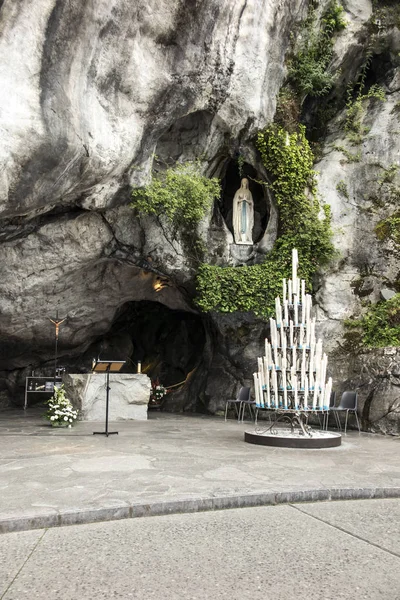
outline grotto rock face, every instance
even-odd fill
[[[197,312],[194,304],[196,257],[188,237],[172,231],[164,217],[141,216],[128,206],[131,189],[148,183],[151,172],[176,161],[200,159],[204,174],[224,179],[240,153],[248,163],[256,180],[268,178],[254,150],[254,134],[274,118],[277,96],[285,76],[285,60],[291,34],[307,10],[306,0],[137,0],[0,1],[0,134],[0,274],[0,406],[16,400],[28,371],[52,368],[54,329],[47,318],[68,316],[60,331],[60,361],[78,370],[87,371],[93,349],[101,349],[126,303],[157,302],[174,311]],[[335,382],[360,387],[364,428],[394,432],[398,428],[397,381],[384,350],[364,355],[347,354],[345,362],[338,351],[343,344],[343,318],[359,315],[364,301],[376,302],[382,287],[400,291],[399,251],[390,240],[379,241],[374,227],[394,211],[398,201],[400,153],[399,126],[400,78],[399,71],[400,33],[397,27],[378,31],[372,58],[373,82],[384,86],[387,101],[365,101],[363,123],[368,130],[354,149],[344,133],[345,113],[341,105],[329,120],[318,166],[320,195],[332,208],[334,237],[340,255],[315,283],[319,334],[324,335]],[[167,397],[167,408],[219,411],[241,385],[250,384],[256,358],[262,351],[266,324],[250,315],[211,315],[202,316],[204,333],[197,363],[191,364],[185,387]],[[337,87],[345,88],[365,59],[365,27],[373,9],[370,0],[345,0],[347,27],[336,42],[332,66],[339,72]],[[227,194],[197,228],[209,262],[216,265],[241,264],[229,251],[233,238],[229,226],[229,181],[224,188]],[[271,249],[277,234],[277,208],[266,192],[266,206],[260,211],[254,262]],[[124,352],[134,357],[132,340],[123,340]],[[382,388],[379,373],[391,371]],[[321,11],[328,1],[318,3]]]
[[[154,150],[167,160],[186,160],[201,156],[206,171],[218,174],[235,149],[273,117],[276,98],[284,73],[284,58],[292,25],[303,14],[303,0],[206,2],[104,0],[87,2],[54,0],[2,2],[0,6],[1,82],[0,90],[1,172],[0,198],[2,291],[0,316],[3,399],[30,368],[48,364],[53,352],[53,329],[47,318],[68,315],[60,339],[60,356],[79,356],[91,343],[109,331],[118,308],[128,301],[158,301],[173,309],[192,310],[193,274],[190,253],[171,232],[162,218],[139,217],[128,207],[131,189],[148,181]],[[229,232],[222,220],[213,226],[215,235],[210,235],[209,218],[201,233],[222,262],[229,260]],[[156,285],[159,278],[172,277],[174,282],[157,295]]]

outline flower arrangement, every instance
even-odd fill
[[[159,383],[158,379],[151,382],[151,387],[149,405],[152,406],[157,406],[161,405],[163,397],[167,394],[169,390]]]
[[[62,426],[71,428],[78,416],[78,410],[74,409],[69,399],[66,398],[64,387],[62,384],[60,387],[55,386],[53,395],[46,403],[49,408],[44,416],[48,419],[53,427],[58,427]]]

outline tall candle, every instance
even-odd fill
[[[258,365],[258,369],[259,377],[261,385],[265,385],[264,380],[264,375],[263,362],[261,358],[258,358],[257,361]]]
[[[297,325],[298,325],[298,296],[296,295],[294,295],[294,300],[293,298],[294,306],[294,324]]]
[[[254,387],[256,406],[260,408],[259,388],[258,383],[258,374],[256,373],[253,374],[254,382]]]
[[[300,324],[299,331],[299,347],[302,348],[303,348],[304,344],[304,325],[302,324]]]
[[[288,300],[289,304],[292,304],[292,282],[289,278],[288,283]]]
[[[284,302],[284,317],[285,325],[287,326],[289,325],[288,308],[288,303],[287,298]]]
[[[303,348],[302,355],[301,375],[301,388],[304,388],[305,383],[306,367],[306,352],[305,348]]]
[[[306,304],[305,284],[305,280],[303,278],[301,281],[301,293],[302,313],[302,320],[303,324],[305,322],[304,318],[305,314]]]
[[[286,374],[286,370],[284,367],[282,370],[282,385],[283,389],[284,407],[287,408],[288,408],[287,403],[287,387]]]
[[[276,320],[276,322],[278,326],[281,325],[281,321],[282,321],[281,317],[282,317],[281,311],[280,298],[276,296],[275,301]]]
[[[282,367],[286,368],[287,366],[287,348],[286,331],[285,334],[283,338],[282,349]]]
[[[270,318],[270,333],[271,345],[274,346],[275,344],[274,337],[273,318]]]
[[[275,368],[272,372],[272,381],[274,394],[275,404],[276,409],[279,405],[279,397],[278,393],[277,376]]]
[[[310,331],[310,346],[314,343],[315,345],[315,318],[313,318],[311,322]]]
[[[268,359],[264,359],[264,367],[266,375],[266,396],[267,394],[266,401],[267,407],[270,407],[270,377],[269,366],[267,360]]]
[[[282,356],[283,354],[283,347],[285,343],[286,345],[286,331],[284,327],[282,326],[280,330],[280,336],[281,340],[280,341],[280,345],[282,349]]]
[[[306,322],[307,324],[310,322],[311,316],[311,308],[312,302],[311,295],[307,294],[306,297]]]
[[[308,405],[308,378],[306,374],[305,378],[304,389],[304,408],[307,409]]]
[[[298,256],[297,249],[293,248],[292,251],[292,275],[293,289],[293,293],[297,293],[296,287],[297,281],[297,274]]]
[[[314,385],[313,401],[312,405],[314,410],[316,409],[317,403],[318,388],[317,387],[314,382]]]
[[[329,410],[330,406],[330,397],[332,389],[332,379],[330,376],[326,385],[326,391],[324,403],[324,408],[328,410]]]
[[[284,277],[283,282],[283,302],[285,305],[286,299],[287,289],[286,280]]]
[[[289,325],[289,343],[291,348],[293,347],[294,343],[294,333],[293,322],[294,321],[290,320]]]
[[[260,377],[259,380],[259,386],[260,400],[260,404],[263,409],[265,407],[264,398],[264,388],[261,384]]]

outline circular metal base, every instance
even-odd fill
[[[274,434],[269,431],[258,433],[254,431],[250,432],[245,432],[244,437],[245,442],[261,445],[277,447],[298,448],[328,448],[340,446],[342,438],[340,434],[326,431],[313,431],[311,435],[302,435],[295,431],[295,432],[288,428],[279,428]]]

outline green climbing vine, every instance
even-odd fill
[[[370,307],[364,316],[358,319],[349,319],[344,322],[347,329],[345,337],[348,342],[351,340],[353,348],[355,345],[371,347],[400,346],[400,294],[398,293],[392,298],[386,301],[382,301]]]
[[[198,223],[210,208],[213,202],[220,194],[220,187],[219,180],[215,178],[209,179],[201,174],[199,164],[195,162],[188,162],[168,168],[163,172],[153,177],[150,183],[146,187],[134,189],[132,193],[133,200],[131,206],[141,212],[158,215],[165,215],[174,226],[181,227]]]
[[[377,237],[380,241],[391,240],[396,246],[400,247],[400,210],[389,217],[378,222],[375,228],[375,232]]]
[[[299,254],[300,276],[306,280],[309,290],[311,286],[312,277],[319,266],[330,260],[334,252],[331,239],[330,216],[329,206],[322,206],[323,218],[320,218],[321,207],[316,194],[315,175],[313,168],[314,157],[305,135],[305,127],[299,126],[298,131],[290,134],[279,126],[273,125],[259,132],[256,144],[264,164],[273,179],[270,187],[275,197],[279,210],[278,238],[272,250],[268,255],[264,263],[252,266],[234,267],[221,267],[205,264],[200,267],[197,280],[198,290],[197,304],[205,311],[217,310],[222,312],[251,311],[260,316],[268,316],[273,309],[275,296],[280,292],[282,277],[290,277],[292,247],[297,247]]]
[[[337,74],[329,70],[328,66],[332,58],[335,38],[335,34],[346,27],[346,22],[344,18],[344,9],[336,0],[332,0],[328,5],[323,15],[318,27],[316,27],[316,19],[317,11],[311,4],[308,16],[302,27],[301,43],[298,51],[294,55],[289,64],[289,81],[294,89],[298,91],[303,96],[321,96],[327,94],[332,87]]]

